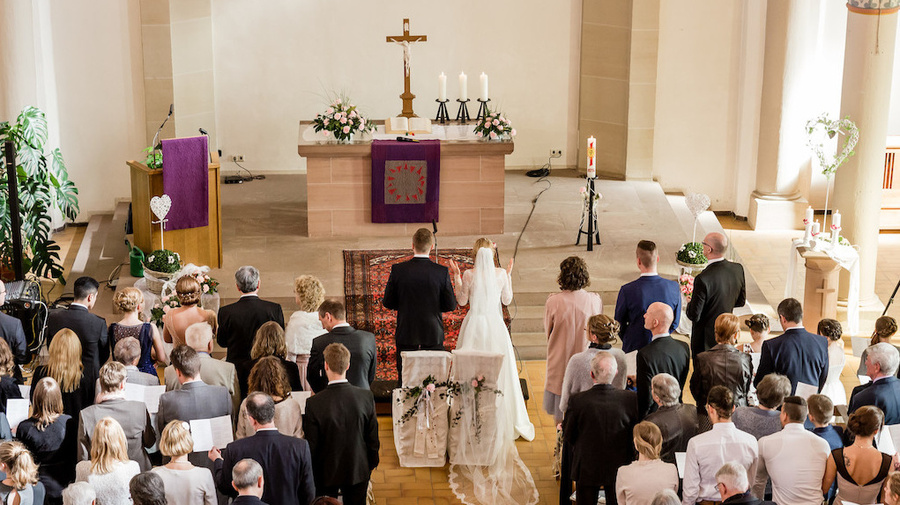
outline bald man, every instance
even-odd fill
[[[694,291],[686,309],[686,314],[693,324],[691,338],[691,352],[692,358],[716,345],[714,328],[716,318],[723,313],[732,313],[735,307],[743,306],[746,301],[746,288],[743,268],[740,264],[725,260],[724,255],[728,246],[726,237],[720,233],[710,233],[703,240],[703,250],[708,260],[708,266],[694,279]]]
[[[683,391],[685,385],[689,368],[690,352],[688,345],[671,337],[669,330],[674,318],[672,308],[667,304],[660,302],[654,302],[648,308],[644,318],[644,327],[652,333],[651,342],[638,351],[636,358],[636,382],[639,412],[642,418],[656,410],[656,405],[653,401],[651,383],[654,376],[661,373],[666,373],[676,378]]]

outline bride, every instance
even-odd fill
[[[492,242],[482,237],[474,243],[475,265],[461,276],[459,266],[451,261],[450,268],[459,305],[471,305],[461,327],[457,345],[458,350],[491,352],[503,355],[503,360],[496,387],[502,392],[497,401],[497,438],[493,443],[495,456],[490,464],[484,466],[462,465],[451,465],[450,482],[456,496],[465,504],[524,504],[537,502],[537,491],[530,473],[520,458],[515,446],[515,439],[520,436],[529,442],[535,437],[535,429],[528,417],[520,384],[510,336],[503,319],[501,303],[508,304],[513,300],[510,276],[513,266],[512,258],[506,270],[494,267],[494,251]]]

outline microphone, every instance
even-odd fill
[[[433,218],[432,222],[433,228],[433,233],[436,234],[437,234],[438,230],[437,229],[436,222]]]
[[[161,131],[170,117],[174,114],[174,102],[170,106],[168,114],[157,131],[151,144],[154,148],[156,150],[161,148],[161,144],[157,143]]]
[[[199,132],[203,135],[207,135],[208,137],[208,133],[203,127],[199,128]]]
[[[432,221],[434,240],[434,244],[435,262],[438,263],[439,261],[437,242],[436,235],[438,231],[437,228],[436,224],[436,220],[433,219]]]

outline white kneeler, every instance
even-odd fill
[[[499,396],[491,392],[482,392],[476,395],[471,385],[473,380],[483,377],[485,388],[496,389],[503,360],[503,354],[474,351],[454,351],[453,352],[453,380],[460,382],[463,388],[460,396],[453,399],[450,409],[450,428],[449,445],[450,463],[456,465],[490,465],[497,456],[497,444],[503,440],[498,434],[498,410]]]
[[[446,396],[446,387],[438,387],[432,392],[423,391],[418,397],[405,400],[403,388],[394,389],[392,393],[392,411],[394,440],[401,467],[443,467],[446,461],[448,428],[448,412],[449,406]],[[420,386],[429,375],[434,377],[437,382],[446,382],[449,378],[451,363],[451,354],[444,351],[407,351],[401,353],[404,388]],[[418,403],[417,413],[411,418],[401,423],[401,416]]]

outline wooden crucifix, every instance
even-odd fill
[[[404,52],[404,93],[400,95],[403,103],[401,117],[418,117],[413,111],[413,101],[416,96],[410,92],[410,43],[423,42],[427,41],[427,36],[423,35],[410,35],[409,26],[409,19],[403,19],[403,36],[386,36],[386,42],[393,43],[397,43],[403,46]]]

